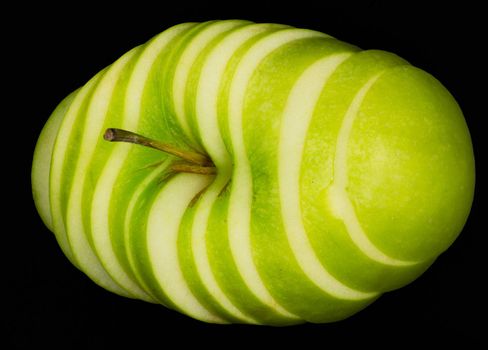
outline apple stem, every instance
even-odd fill
[[[211,175],[216,174],[216,168],[214,167],[203,166],[199,166],[188,164],[179,163],[177,164],[173,164],[170,168],[172,171],[177,172],[185,172],[198,174]]]
[[[189,163],[178,163],[172,165],[171,170],[175,172],[182,172],[211,175],[216,173],[216,168],[210,159],[205,155],[192,151],[182,150],[171,145],[160,142],[130,131],[116,128],[107,128],[103,136],[106,141],[115,142],[127,142],[152,148],[175,156]]]
[[[104,134],[104,139],[111,142],[125,142],[132,143],[156,149],[175,156],[187,161],[193,164],[206,167],[213,166],[213,164],[210,159],[206,156],[197,152],[182,150],[175,147],[174,146],[157,141],[130,131],[114,128],[108,128]]]

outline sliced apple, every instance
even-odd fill
[[[458,104],[439,82],[395,55],[377,50],[365,51],[319,32],[275,24],[259,24],[238,20],[178,24],[124,55],[63,101],[54,112],[41,133],[34,156],[32,174],[33,198],[43,221],[54,233],[66,257],[98,284],[117,294],[160,304],[206,322],[287,325],[309,322],[330,322],[344,319],[364,308],[382,294],[413,281],[454,241],[466,220],[474,194],[474,158],[468,130]]]

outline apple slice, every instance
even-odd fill
[[[136,163],[121,172],[132,149],[128,144],[122,144],[110,145],[102,139],[101,135],[109,125],[121,125],[128,128],[136,129],[139,121],[140,95],[144,90],[144,85],[153,66],[154,62],[173,40],[189,29],[193,25],[181,25],[165,32],[141,48],[127,62],[126,70],[120,70],[120,80],[111,102],[110,109],[111,113],[105,118],[97,118],[100,123],[98,127],[92,126],[96,130],[97,138],[92,142],[98,146],[94,151],[94,155],[88,170],[88,174],[83,182],[84,186],[84,212],[89,228],[88,234],[93,242],[93,246],[104,266],[118,283],[135,296],[141,299],[154,302],[154,298],[140,287],[138,280],[128,261],[124,244],[123,217],[119,226],[113,225],[117,220],[112,220],[115,213],[124,213],[130,200],[127,196],[130,192],[126,192],[125,201],[113,200],[114,196],[120,193],[113,188],[121,176],[138,169]],[[144,173],[139,171],[139,176],[132,176],[130,184],[132,188],[142,181]],[[147,157],[142,159],[147,162]]]
[[[166,140],[175,146],[181,148],[186,148],[190,147],[202,153],[205,153],[195,138],[187,123],[186,110],[180,103],[184,103],[187,80],[192,67],[197,59],[201,50],[210,45],[222,35],[236,27],[241,26],[249,22],[238,20],[229,20],[227,21],[209,21],[197,24],[182,36],[182,38],[172,46],[171,50],[164,59],[164,64],[161,64],[157,86],[155,88],[160,92],[159,97],[159,102],[163,107],[165,111],[165,129],[171,131],[172,138],[166,139],[157,138],[159,140]]]
[[[177,61],[174,61],[175,67],[171,90],[175,117],[185,136],[191,144],[198,144],[195,129],[190,127],[189,119],[187,111],[192,104],[187,102],[185,98],[191,85],[188,80],[192,76],[198,76],[202,58],[206,57],[206,53],[224,36],[228,35],[229,31],[251,23],[247,21],[237,20],[228,20],[222,21],[210,22],[205,28],[199,28],[198,32],[186,42],[180,56]]]
[[[74,165],[73,172],[73,178],[67,207],[66,222],[66,228],[70,241],[77,242],[87,239],[96,253],[104,268],[114,281],[129,293],[132,297],[148,301],[154,300],[144,292],[118,262],[113,252],[110,236],[101,233],[109,230],[107,210],[110,192],[105,190],[106,196],[100,195],[97,188],[108,188],[103,181],[99,181],[92,196],[94,186],[93,173],[88,169],[96,153],[98,162],[107,157],[108,152],[96,146],[101,143],[100,136],[104,131],[104,123],[113,123],[113,115],[109,115],[109,110],[113,112],[122,108],[124,102],[120,95],[114,91],[123,91],[124,82],[122,77],[131,70],[132,64],[142,49],[139,47],[130,51],[108,68],[106,72],[95,89],[86,109],[81,135],[79,141],[79,149],[84,151],[79,153],[77,161]],[[95,215],[90,217],[89,212],[82,209],[84,196],[88,197],[96,208]]]
[[[51,210],[50,183],[50,176],[53,151],[54,145],[60,126],[67,111],[78,92],[78,89],[65,98],[55,109],[43,128],[36,145],[33,160],[33,164],[31,177],[33,192],[33,198],[39,214],[45,225],[54,233],[58,243],[64,253],[72,263],[76,265],[69,245],[66,239],[58,234],[54,228]]]
[[[309,132],[305,141],[301,169],[300,202],[303,218],[303,226],[308,234],[311,245],[324,266],[334,275],[350,286],[361,290],[380,293],[406,283],[420,274],[431,262],[418,263],[398,260],[373,251],[365,233],[354,219],[353,211],[349,210],[347,215],[348,200],[346,196],[338,195],[334,190],[339,187],[346,188],[342,182],[345,177],[344,168],[341,152],[348,148],[347,128],[351,127],[361,102],[370,87],[377,81],[379,74],[392,67],[409,64],[397,56],[379,51],[371,50],[358,53],[343,64],[331,78],[324,90],[316,111],[310,122]],[[325,142],[332,146],[324,147]],[[310,155],[313,149],[315,156]],[[317,184],[312,186],[306,184]]]
[[[401,260],[431,262],[449,247],[462,229],[462,225],[467,219],[474,189],[465,185],[474,183],[474,160],[467,127],[459,107],[447,90],[432,76],[412,66],[400,66],[389,69],[382,74],[365,97],[350,133],[347,155],[348,192],[354,202],[356,214],[372,244],[384,253]],[[364,132],[374,128],[376,135]],[[396,225],[395,234],[391,235],[391,227]],[[382,106],[377,105],[381,100]]]
[[[227,34],[214,46],[202,53],[203,67],[191,70],[199,79],[193,79],[196,83],[187,87],[186,99],[188,106],[195,106],[195,109],[188,108],[187,115],[198,134],[198,138],[218,168],[217,177],[201,196],[195,205],[192,221],[191,229],[183,234],[180,239],[180,255],[183,263],[192,265],[182,270],[187,273],[187,278],[193,291],[207,307],[216,309],[232,320],[239,322],[245,321],[254,323],[259,322],[250,318],[240,310],[246,309],[267,308],[264,304],[254,307],[246,303],[241,303],[236,307],[237,298],[229,299],[230,295],[223,288],[228,283],[219,283],[214,274],[214,270],[210,264],[207,243],[207,236],[211,233],[208,229],[208,222],[212,208],[219,195],[227,184],[230,178],[230,158],[225,148],[218,126],[217,106],[219,95],[219,88],[228,63],[243,45],[253,39],[266,33],[271,33],[285,26],[270,24],[250,24],[236,28]],[[269,309],[269,313],[274,313],[274,309]]]
[[[86,107],[95,87],[106,71],[106,69],[99,73],[80,89],[67,111],[61,124],[54,145],[50,176],[50,192],[53,227],[63,245],[70,246],[75,265],[90,277],[93,281],[106,289],[123,296],[131,297],[129,293],[117,284],[104,269],[84,233],[76,236],[71,236],[66,227],[67,220],[66,216],[69,194],[69,190],[72,185],[73,173],[80,150],[73,147],[68,147],[72,140],[80,140],[83,129],[76,127],[80,119],[83,120],[86,114]]]

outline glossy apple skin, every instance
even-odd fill
[[[286,325],[308,322],[331,322],[344,319],[361,310],[385,292],[402,287],[421,275],[456,239],[468,218],[474,191],[474,158],[470,135],[462,113],[454,98],[435,78],[393,54],[378,50],[361,50],[322,33],[275,24],[255,24],[244,20],[178,24],[129,52],[60,103],[42,131],[34,155],[32,171],[33,196],[41,218],[56,237],[66,257],[96,283],[117,294],[161,304],[206,322]],[[209,156],[218,170],[216,176],[169,172],[177,158],[153,149],[122,143],[110,143],[101,138],[106,128],[127,129],[183,149],[199,151]]]

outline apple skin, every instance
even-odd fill
[[[32,166],[32,194],[41,219],[54,234],[67,258],[99,285],[119,295],[161,304],[205,322],[287,325],[309,322],[334,322],[353,315],[377,299],[382,293],[399,288],[418,278],[454,241],[467,221],[474,193],[474,156],[469,132],[459,105],[438,80],[395,55],[381,50],[363,50],[319,32],[275,24],[259,24],[238,20],[180,24],[168,29],[122,57],[60,103],[39,135]],[[211,158],[217,174],[172,173],[170,169],[179,159],[157,150],[124,143],[109,143],[101,137],[107,128],[126,129],[185,150],[195,150]]]

